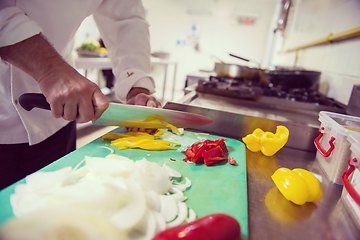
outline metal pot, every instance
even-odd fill
[[[275,87],[291,89],[298,88],[304,88],[308,89],[317,90],[318,89],[321,72],[316,71],[300,70],[291,70],[282,69],[278,70],[265,70],[264,73],[268,82],[272,83]]]
[[[219,63],[215,63],[214,72],[220,77],[224,77],[240,79],[252,79],[254,80],[259,79],[261,70],[257,68],[250,68],[250,67],[233,64]]]

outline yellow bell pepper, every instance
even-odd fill
[[[323,195],[323,191],[319,181],[312,173],[306,170],[302,169],[295,169],[291,170],[287,168],[279,168],[271,177],[277,187],[284,197],[288,200],[298,205],[302,205],[307,202],[311,202],[316,203],[321,199]]]
[[[277,126],[277,129],[275,134],[274,134],[270,132],[265,132],[259,128],[255,129],[253,133],[248,135],[242,139],[246,146],[250,151],[255,152],[261,151],[264,155],[268,156],[272,156],[273,155],[283,147],[286,143],[288,139],[289,134],[289,130],[286,127],[282,126]]]

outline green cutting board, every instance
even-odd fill
[[[228,157],[232,157],[239,163],[235,166],[231,165],[226,161],[222,161],[212,166],[206,166],[203,164],[193,164],[182,161],[185,156],[180,152],[195,142],[207,139],[214,140],[222,137],[212,135],[185,131],[184,135],[174,137],[175,141],[183,145],[176,150],[154,151],[135,149],[118,150],[112,147],[116,154],[125,156],[133,160],[139,160],[145,157],[148,161],[157,162],[161,167],[164,163],[168,166],[178,171],[183,175],[183,183],[186,176],[192,183],[191,187],[183,193],[187,196],[186,205],[195,211],[198,217],[201,217],[213,213],[226,213],[236,218],[240,223],[243,240],[248,238],[248,217],[246,163],[245,147],[243,143],[237,140],[228,138],[225,142],[229,151]],[[53,171],[68,166],[74,167],[83,159],[85,155],[90,156],[104,157],[111,152],[107,149],[98,146],[111,145],[109,140],[103,141],[99,138],[47,166],[39,171]],[[14,187],[18,184],[25,182],[24,179],[0,191],[0,225],[13,216],[12,209],[9,201],[11,193],[14,193]],[[118,128],[111,132],[126,133],[126,128]]]

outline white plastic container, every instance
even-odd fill
[[[350,214],[353,218],[356,223],[358,228],[360,228],[360,134],[355,134],[351,133],[348,138],[348,140],[351,144],[350,148],[352,153],[349,162],[349,167],[346,171],[342,176],[342,179],[344,186],[342,193],[342,199]]]
[[[351,155],[350,145],[351,145],[348,139],[349,134],[354,133],[360,133],[360,118],[352,116],[329,112],[321,111],[319,114],[319,120],[321,123],[319,130],[319,135],[314,142],[317,149],[316,157],[330,181],[337,184],[342,185],[341,176],[348,168],[348,164],[347,162]]]

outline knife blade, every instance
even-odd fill
[[[109,102],[109,107],[98,120],[92,122],[93,125],[114,126],[142,128],[167,128],[170,126],[166,126],[166,122],[179,128],[188,128],[200,126],[212,123],[214,121],[207,117],[201,115],[179,111],[159,108],[154,108],[142,106]],[[26,93],[20,96],[19,101],[20,104],[25,110],[30,111],[34,108],[38,108],[50,110],[50,106],[47,102],[43,94],[37,93]]]

